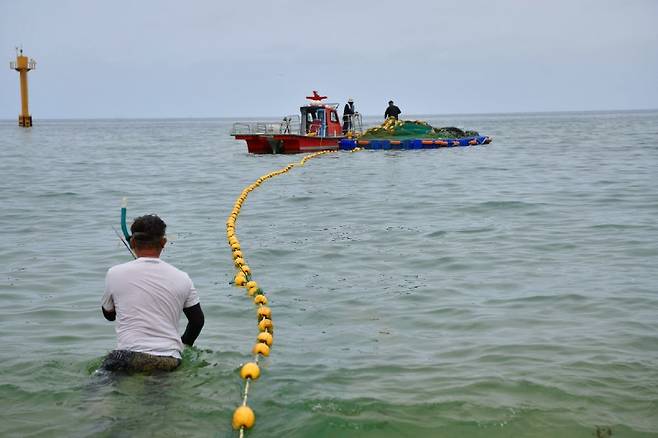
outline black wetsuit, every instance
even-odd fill
[[[347,133],[347,132],[352,130],[352,121],[350,117],[350,116],[355,114],[354,105],[353,103],[347,103],[344,108],[343,117],[343,133]]]
[[[396,105],[392,104],[387,107],[387,108],[385,112],[385,119],[392,117],[396,119],[398,119],[399,114],[401,114],[401,111]]]

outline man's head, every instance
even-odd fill
[[[394,104],[394,103],[391,99],[388,103],[389,106]]]
[[[348,100],[348,103],[353,103],[354,102],[353,98],[350,97]]]
[[[135,219],[131,226],[131,246],[137,251],[157,251],[158,255],[166,243],[165,233],[166,225],[164,221],[154,214],[150,214],[139,217]]]

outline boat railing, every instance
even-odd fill
[[[350,131],[355,134],[361,134],[363,131],[363,125],[362,118],[361,114],[357,112],[357,113],[350,115],[348,115],[349,119],[349,125],[351,129],[347,129]]]
[[[299,115],[289,115],[284,117],[280,122],[267,121],[245,122],[237,122],[233,124],[230,135],[255,135],[292,134],[297,134],[301,132],[301,121]]]
[[[280,122],[268,121],[240,122],[234,123],[231,130],[230,135],[263,135],[286,134],[303,134],[302,129],[301,120],[299,115],[286,115]],[[363,133],[364,129],[362,117],[360,113],[356,113],[348,116],[347,122],[349,127],[347,131],[357,135]],[[319,132],[317,136],[324,136],[326,132]],[[342,123],[346,123],[345,118]]]
[[[288,115],[283,118],[280,127],[280,133],[285,134],[301,134],[301,119],[299,115]]]

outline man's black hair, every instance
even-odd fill
[[[164,221],[155,214],[150,214],[136,218],[131,226],[131,230],[132,236],[135,240],[135,244],[140,247],[158,247],[162,238],[165,236],[166,225]]]

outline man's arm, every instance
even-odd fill
[[[116,310],[113,296],[112,295],[108,276],[109,278],[110,271],[109,271],[105,278],[105,286],[103,296],[101,300],[101,305],[102,313],[106,320],[111,321],[115,321],[116,317]]]
[[[188,320],[188,323],[184,333],[181,338],[184,345],[192,346],[200,333],[205,321],[204,315],[199,302],[197,304],[187,308],[184,308],[183,311]]]

